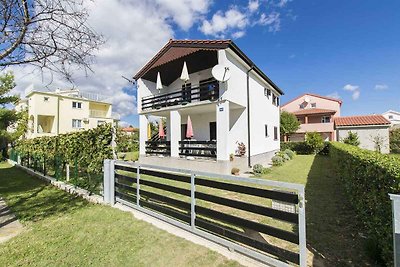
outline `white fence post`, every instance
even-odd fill
[[[394,266],[396,267],[400,267],[400,195],[390,194],[389,193],[390,198],[392,201],[392,208],[393,228],[393,240],[394,260]]]
[[[136,193],[136,203],[139,208],[140,204],[140,166],[137,166],[137,176]]]
[[[114,178],[115,180],[114,171],[114,160],[111,160],[107,159],[105,160],[104,161],[104,181],[103,179],[104,202],[113,205],[115,204],[115,183]]]
[[[69,182],[70,180],[70,166],[67,162],[66,167],[66,181]]]
[[[305,192],[303,187],[298,193],[299,195],[299,205],[298,203],[299,209],[299,226],[298,224],[299,230],[299,242],[300,266],[303,267],[307,266],[307,257],[306,236],[306,229],[305,208]]]

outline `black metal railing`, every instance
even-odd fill
[[[216,141],[201,141],[185,140],[179,142],[179,151],[180,149],[179,155],[184,156],[205,157],[212,158],[216,158],[217,156],[217,145]]]
[[[146,154],[151,155],[170,155],[170,141],[146,141],[146,145],[145,150],[146,150]]]
[[[179,105],[183,105],[194,102],[210,100],[208,101],[216,101],[219,97],[219,83],[215,81],[210,82],[204,83],[197,87],[191,87],[187,86],[178,91],[173,92],[159,95],[155,96],[148,96],[142,98],[142,110],[154,109],[158,109],[166,107]]]

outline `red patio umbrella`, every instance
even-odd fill
[[[194,134],[193,136],[193,129],[191,120],[190,116],[188,116],[187,123],[187,125],[186,138],[190,139],[193,138]]]
[[[163,119],[160,119],[159,126],[159,137],[163,139],[164,137],[165,139],[165,134],[163,125],[162,120]]]

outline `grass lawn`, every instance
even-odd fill
[[[131,151],[133,152],[128,152],[120,153],[119,152],[118,157],[122,159],[122,156],[124,153],[125,155],[125,157],[123,159],[129,161],[137,161],[139,157],[139,151]]]
[[[362,227],[358,225],[356,215],[349,202],[346,197],[346,194],[330,163],[329,157],[324,156],[302,155],[297,155],[292,161],[286,162],[282,167],[272,167],[271,172],[263,176],[263,178],[304,184],[306,188],[305,196],[307,201],[306,206],[307,238],[308,248],[317,255],[314,259],[314,266],[369,266],[374,265],[366,254],[366,240],[361,237]]]
[[[25,229],[22,234],[0,245],[0,266],[136,266],[236,266],[239,264],[228,260],[219,254],[168,233],[142,221],[137,220],[129,213],[124,212],[105,206],[91,204],[46,184],[5,163],[0,163],[0,196],[5,198],[10,208],[24,225]]]

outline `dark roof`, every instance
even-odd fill
[[[154,68],[183,57],[200,51],[215,51],[229,48],[233,50],[237,55],[251,67],[253,67],[254,71],[270,84],[278,92],[283,95],[283,91],[267,77],[267,75],[258,68],[236,45],[232,40],[174,40],[170,39],[168,43],[143,67],[132,77],[136,80],[142,77],[147,73]]]
[[[332,114],[336,113],[336,110],[324,109],[314,108],[310,108],[308,109],[303,109],[292,112],[293,114],[298,115],[318,114]]]
[[[381,115],[367,115],[363,116],[356,116],[340,117],[334,118],[335,127],[336,126],[357,126],[378,125],[387,125],[392,124],[386,118]]]
[[[317,94],[309,93],[305,93],[295,98],[290,101],[289,101],[282,106],[283,107],[290,103],[299,99],[307,95],[310,95],[311,96],[320,98],[337,102],[341,105],[342,104],[342,100],[339,99],[326,96],[322,96]]]

